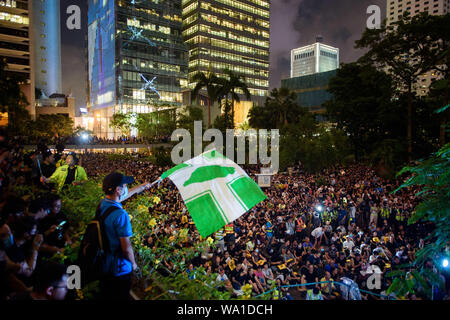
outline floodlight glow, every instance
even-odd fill
[[[81,136],[83,140],[87,140],[89,136],[88,135],[87,133],[83,133]]]
[[[446,257],[444,260],[443,258],[442,265],[445,269],[446,268],[448,267],[449,263],[448,259]]]
[[[316,206],[316,210],[320,212],[324,209],[323,208],[321,205],[317,205],[319,206]]]

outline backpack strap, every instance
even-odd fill
[[[104,252],[109,251],[109,244],[107,236],[106,237],[105,227],[104,223],[107,217],[113,212],[121,208],[119,208],[113,205],[107,208],[103,214],[101,216],[100,211],[100,204],[99,204],[96,211],[96,215],[94,219],[98,224],[98,228],[99,232],[98,236],[99,238],[99,242],[101,250],[106,251]]]

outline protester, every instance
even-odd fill
[[[420,201],[415,195],[419,190],[413,187],[392,194],[402,181],[381,179],[369,166],[355,164],[344,167],[336,166],[314,174],[304,171],[301,166],[296,166],[291,174],[280,173],[273,177],[272,186],[263,190],[268,198],[238,220],[211,236],[218,243],[195,257],[186,260],[186,278],[197,282],[199,269],[219,280],[217,288],[238,296],[250,285],[252,297],[277,289],[270,293],[274,299],[343,299],[338,282],[351,278],[356,285],[367,290],[366,281],[372,270],[380,271],[381,288],[377,293],[386,292],[390,282],[385,273],[399,265],[412,262],[417,251],[431,242],[428,236],[434,227],[432,223],[419,222],[408,226],[407,221]],[[69,231],[70,222],[60,225],[67,220],[61,210],[61,199],[53,194],[42,197],[35,195],[36,200],[22,199],[11,191],[18,187],[32,186],[32,178],[39,169],[35,164],[40,152],[26,155],[17,142],[5,143],[0,151],[1,206],[3,249],[0,247],[0,267],[3,296],[10,296],[15,292],[26,292],[31,285],[23,275],[18,275],[14,260],[30,266],[26,248],[38,247],[38,235],[42,234],[43,240],[38,249],[37,266],[31,273],[36,276],[40,258],[48,254],[64,253],[63,245],[71,243]],[[120,179],[104,180],[105,197],[100,204],[103,213],[111,206],[117,208],[105,221],[110,252],[121,252],[119,257],[110,256],[106,269],[118,266],[109,276],[104,278],[101,285],[103,297],[129,298],[132,271],[137,267],[129,238],[132,234],[129,217],[122,205],[123,201],[149,187],[146,182],[127,192],[127,185],[132,182],[120,174]],[[140,182],[157,180],[169,167],[162,167],[148,161],[139,153],[127,158],[111,160],[108,154],[86,153],[82,155],[84,175],[69,177],[69,169],[79,168],[72,154],[67,157],[67,164],[59,167],[52,175],[59,190],[83,176],[97,178],[107,175],[112,171],[126,172]],[[152,210],[169,217],[140,241],[151,247],[157,243],[157,237],[181,233],[186,230],[185,245],[192,246],[200,237],[175,185],[167,179],[160,184],[166,190]],[[14,235],[13,242],[25,259],[19,259],[6,249],[10,244],[10,234]],[[261,170],[258,166],[245,166],[245,170],[252,177]],[[167,258],[160,262],[170,272],[174,264]],[[449,286],[440,289],[440,298],[445,299]],[[425,294],[418,292],[410,299],[426,299]],[[50,155],[45,155],[41,164],[52,163]],[[374,299],[375,295],[363,294],[362,299]],[[44,192],[42,185],[34,186]],[[47,298],[56,296],[45,294]]]
[[[106,260],[103,270],[104,274],[100,282],[100,286],[103,299],[130,300],[131,278],[131,273],[137,269],[137,265],[135,261],[134,254],[130,238],[133,234],[130,219],[128,214],[123,208],[121,203],[135,194],[143,191],[151,185],[147,183],[140,185],[128,191],[128,184],[134,183],[134,178],[114,171],[103,179],[103,190],[106,196],[100,203],[98,211],[100,217],[108,212],[108,216],[103,217],[103,225],[108,244]]]
[[[57,168],[55,172],[48,178],[44,176],[41,177],[41,182],[46,183],[52,182],[56,184],[59,191],[65,186],[70,185],[77,185],[82,183],[88,179],[84,168],[78,165],[79,160],[77,155],[74,153],[72,153],[67,156],[66,160],[66,164],[61,166]]]

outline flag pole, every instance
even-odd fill
[[[159,178],[153,182],[149,185],[148,189],[152,188],[154,185],[158,183],[158,184],[162,181],[161,178]]]

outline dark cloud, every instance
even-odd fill
[[[280,86],[282,78],[289,74],[290,63],[286,64],[284,58],[290,59],[290,51],[295,48],[314,43],[317,35],[323,35],[324,43],[340,48],[341,63],[354,61],[364,53],[354,48],[354,42],[359,39],[366,27],[367,15],[366,11],[369,5],[379,5],[382,11],[382,18],[384,20],[386,0],[285,0],[285,1],[271,1],[271,63],[270,84],[271,88]]]

